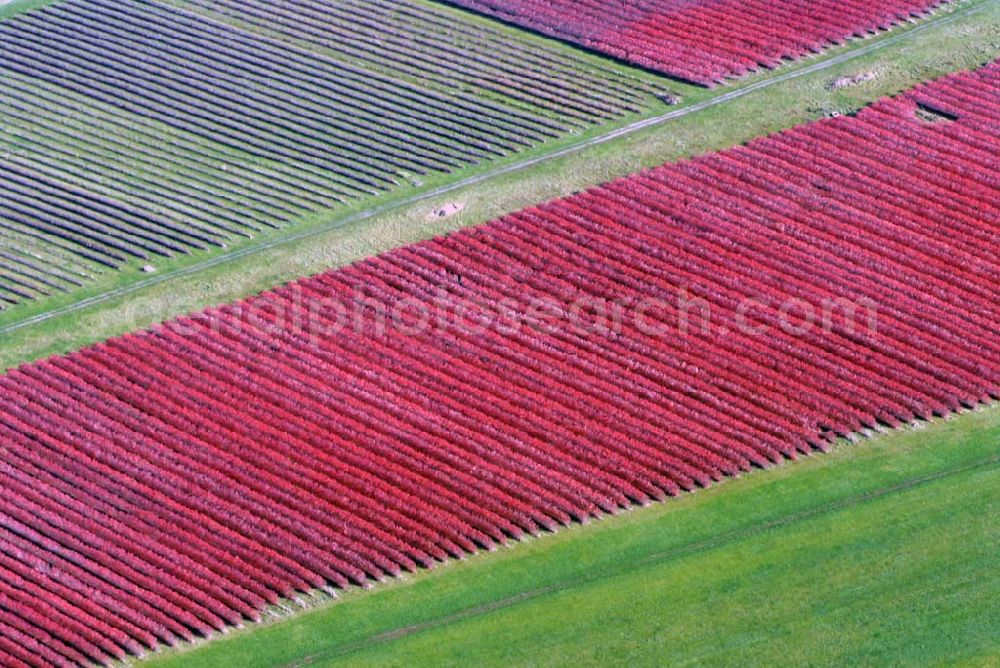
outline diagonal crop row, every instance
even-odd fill
[[[286,37],[319,46],[346,57],[363,60],[381,68],[391,68],[409,77],[449,88],[476,87],[519,102],[584,121],[595,115],[612,117],[624,110],[640,111],[644,89],[627,80],[603,79],[603,72],[591,73],[551,49],[522,48],[499,31],[454,21],[426,5],[409,2],[369,2],[325,3],[303,0],[276,5],[255,0],[190,0],[181,4],[223,16],[259,30],[271,31]]]

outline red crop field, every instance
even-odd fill
[[[856,37],[862,37],[924,15],[947,0],[888,0],[880,2],[865,0],[824,1],[802,0],[630,0],[614,2],[604,0],[448,0],[460,6],[680,79],[707,86],[763,68],[774,68],[787,59],[797,59]]]
[[[0,379],[0,664],[17,665],[108,660],[256,619],[268,604],[314,587],[359,583],[428,565],[522,536],[676,494],[824,447],[839,435],[956,410],[1000,394],[1000,99],[1000,63],[929,84],[848,117],[824,120],[720,153],[654,169],[457,234],[404,248],[234,304],[18,369]]]

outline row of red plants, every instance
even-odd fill
[[[801,58],[856,37],[863,37],[924,15],[947,0],[822,0],[720,0],[711,2],[684,0],[631,0],[612,2],[608,0],[450,0],[452,3],[680,79],[708,86],[761,69],[778,67],[783,61]]]

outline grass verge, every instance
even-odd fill
[[[11,18],[15,16],[52,3],[59,0],[0,0],[0,20]]]
[[[729,146],[829,114],[851,112],[883,96],[893,94],[927,79],[960,69],[976,67],[1000,56],[1000,1],[974,0],[956,4],[933,20],[903,28],[876,40],[888,40],[913,32],[911,37],[824,70],[785,80],[761,89],[752,88],[776,76],[770,72],[718,91],[692,91],[685,99],[690,106],[744,89],[752,91],[736,99],[511,172],[502,173],[443,194],[413,201],[446,186],[524,161],[551,156],[582,142],[615,133],[621,127],[607,126],[495,163],[484,170],[473,169],[433,179],[418,188],[404,189],[380,199],[358,203],[355,207],[319,213],[283,232],[230,249],[242,254],[223,264],[205,264],[213,258],[203,253],[159,265],[158,270],[170,279],[143,286],[146,277],[136,266],[110,276],[91,290],[67,298],[67,304],[123,287],[128,293],[7,332],[6,327],[64,304],[57,301],[34,304],[0,315],[0,369],[64,352],[208,306],[248,296],[292,279],[344,265],[389,249],[487,221],[493,217],[657,164]],[[877,76],[853,87],[834,88],[833,81],[871,71]],[[836,58],[872,45],[869,39],[827,52],[821,60]],[[445,218],[432,217],[432,211],[454,201],[466,205],[460,214]],[[779,77],[805,70],[818,62],[809,60],[782,70]]]
[[[767,472],[758,472],[705,491],[484,554],[385,584],[374,591],[354,590],[335,601],[272,624],[253,627],[191,649],[165,651],[148,660],[153,666],[239,666],[530,664],[640,664],[811,665],[985,663],[1000,656],[1000,610],[995,606],[1000,590],[1000,405],[881,436]]]

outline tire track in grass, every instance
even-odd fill
[[[776,75],[689,106],[642,120],[554,151],[480,173],[422,192],[334,219],[325,224],[289,234],[209,258],[201,262],[137,281],[0,327],[0,336],[62,316],[77,312],[170,281],[190,276],[270,250],[320,236],[336,229],[395,211],[476,185],[530,169],[692,114],[723,105],[761,90],[827,70],[896,44],[907,41],[933,28],[946,25],[981,12],[996,0],[991,0],[960,8],[950,13],[937,15],[901,33],[877,38],[869,44],[819,61],[803,68]]]
[[[390,630],[285,664],[284,668],[300,668],[314,664],[318,661],[341,657],[427,631],[433,630],[509,608],[531,600],[592,584],[615,577],[626,571],[663,563],[682,557],[706,552],[777,529],[866,504],[890,496],[973,471],[990,469],[1000,464],[1000,454],[970,464],[910,478],[895,484],[790,514],[741,529],[728,531],[713,537],[650,554],[614,568],[599,569],[587,574],[533,589],[489,603],[473,607],[435,619]]]

